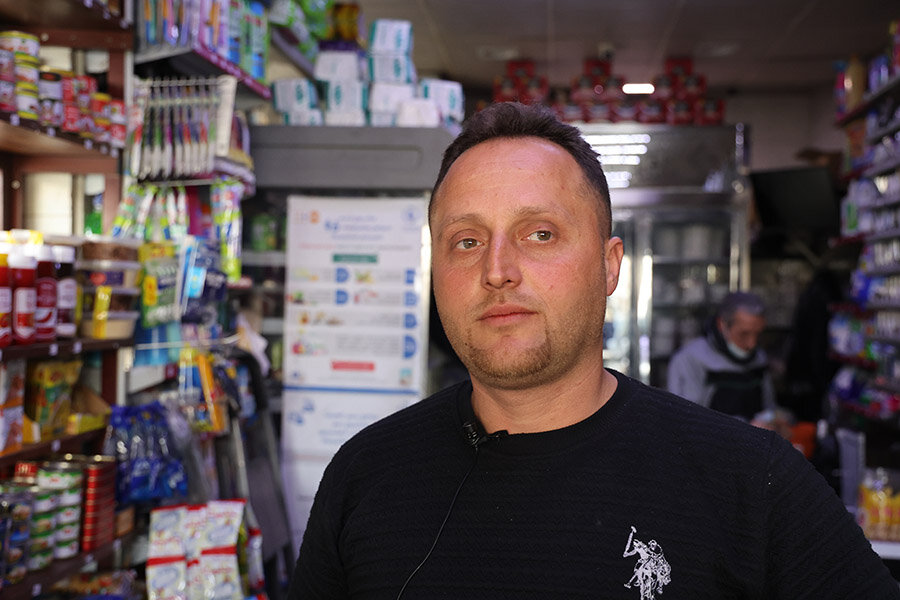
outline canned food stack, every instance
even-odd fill
[[[64,460],[46,462],[41,464],[37,472],[37,482],[39,487],[58,491],[59,499],[54,526],[53,547],[51,553],[51,558],[64,559],[77,555],[80,529],[80,520],[82,509],[82,486],[83,474],[81,465],[72,461]]]
[[[1,31],[0,36],[0,111],[17,114],[20,121],[37,124],[39,119],[38,76],[40,61],[38,55],[40,44],[36,35],[18,31]],[[10,90],[14,90],[11,103]],[[12,65],[12,73],[9,72]]]
[[[5,572],[4,582],[11,584],[21,582],[28,571],[28,567],[34,497],[30,491],[16,485],[3,487],[0,496],[9,516],[6,527],[9,533],[8,541],[0,565],[0,573]]]
[[[82,550],[86,552],[92,551],[113,541],[115,536],[115,490],[116,462],[114,457],[97,455],[83,458],[84,470],[84,497]]]

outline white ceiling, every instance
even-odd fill
[[[829,88],[834,80],[833,62],[857,52],[866,58],[889,44],[889,20],[900,18],[900,0],[357,0],[366,24],[377,18],[405,19],[413,22],[415,41],[413,59],[420,75],[439,76],[460,81],[469,89],[485,89],[503,70],[507,54],[536,60],[538,74],[547,76],[552,86],[566,88],[581,71],[582,60],[606,49],[613,50],[614,72],[633,82],[648,81],[662,70],[666,56],[693,56],[695,73],[705,74],[711,91],[761,91]]]

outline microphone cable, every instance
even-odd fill
[[[473,444],[475,452],[475,456],[471,465],[460,482],[453,496],[449,507],[430,548],[424,557],[421,561],[410,574],[399,591],[396,600],[401,600],[402,597],[407,587],[413,578],[424,565],[430,557],[436,546],[449,519],[456,501],[465,483],[476,466],[478,458],[478,445]]]

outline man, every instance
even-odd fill
[[[576,131],[540,108],[503,103],[489,107],[471,118],[445,154],[429,210],[435,300],[448,337],[472,377],[366,428],[341,448],[323,475],[289,589],[291,599],[480,599],[484,598],[650,600],[664,598],[900,598],[898,588],[840,501],[796,450],[776,436],[603,368],[602,337],[606,297],[615,290],[623,252],[622,241],[610,237],[609,193],[597,157]]]
[[[706,335],[691,340],[678,351],[669,362],[667,384],[669,391],[709,408],[750,421],[762,411],[776,409],[774,389],[768,369],[768,359],[764,351],[758,347],[759,336],[765,328],[764,303],[757,295],[746,292],[734,292],[727,295],[719,305],[714,321],[707,329]]]

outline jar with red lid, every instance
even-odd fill
[[[36,246],[36,275],[35,284],[36,294],[35,317],[35,339],[39,342],[55,341],[56,337],[57,315],[57,289],[56,266],[55,258],[51,246],[47,245]]]
[[[8,258],[10,247],[9,243],[0,242],[0,348],[8,346],[12,343],[11,316],[12,308],[12,291],[10,285],[10,273],[8,265]]]
[[[18,344],[32,344],[35,340],[35,324],[36,292],[35,285],[37,261],[34,257],[25,253],[23,246],[12,246],[8,258],[8,264],[10,275],[10,282],[12,293],[12,315],[11,324],[13,343]]]

